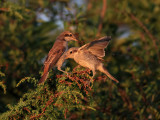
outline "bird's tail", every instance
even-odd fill
[[[46,66],[45,65],[43,75],[42,76],[40,80],[39,79],[39,84],[43,83],[47,78],[49,73],[48,68],[50,67]]]
[[[104,66],[101,66],[97,69],[107,75],[109,78],[118,83],[119,83],[119,81],[111,75],[108,71]]]
[[[43,73],[43,74],[40,80],[39,79],[39,84],[43,83],[47,78],[49,73],[48,71],[47,73]]]

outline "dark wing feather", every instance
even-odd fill
[[[44,69],[43,74],[39,82],[39,83],[43,83],[47,78],[49,71],[57,62],[64,52],[66,48],[63,46],[60,47],[59,45],[59,49],[55,49],[52,51],[50,51],[45,61],[44,65]]]
[[[49,64],[48,71],[57,63],[57,62],[62,55],[66,49],[64,46],[58,46],[60,47],[53,49],[55,50],[50,51],[45,61],[44,66],[48,66]]]
[[[104,57],[105,55],[104,47],[105,49],[109,43],[109,40],[112,39],[107,37],[107,36],[105,37],[103,37],[97,40],[91,42],[87,44],[86,44],[79,49],[80,50],[87,50],[93,54],[94,55],[100,58]]]
[[[62,56],[66,49],[64,46],[63,48],[57,51],[55,55],[53,55],[53,59],[50,60],[52,61],[49,68],[49,69],[53,68],[54,64],[55,66],[56,64],[61,56]]]

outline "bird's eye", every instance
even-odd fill
[[[70,54],[72,54],[72,51],[70,51]]]
[[[70,38],[72,35],[73,34],[70,34]]]
[[[70,36],[69,34],[65,34],[65,37]]]

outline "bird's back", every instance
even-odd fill
[[[44,67],[45,66],[49,64],[50,66],[50,68],[54,66],[62,55],[66,49],[66,48],[63,44],[62,42],[58,41],[59,42],[55,42],[55,43],[49,52],[47,57],[44,63]]]

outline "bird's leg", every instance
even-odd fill
[[[68,72],[64,71],[59,67],[57,67],[58,70],[62,72],[67,74],[68,76]]]
[[[82,66],[78,65],[74,68],[80,68]]]
[[[77,73],[76,69],[81,67],[82,66],[78,65],[75,67],[74,68],[72,72],[73,73]]]
[[[96,74],[96,72],[97,71],[93,70],[92,69],[93,75],[90,82],[92,83],[93,86],[93,80],[95,79],[93,79]]]
[[[92,88],[93,84],[93,79],[96,73],[96,71],[94,70],[92,70],[93,75],[92,76],[90,80],[85,82],[87,83],[85,85],[91,86],[90,85],[90,83]]]
[[[92,70],[93,76],[92,77],[92,81],[94,77],[96,73],[96,71],[95,70]]]

